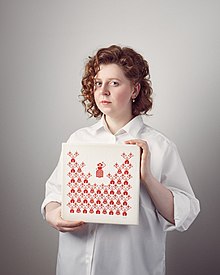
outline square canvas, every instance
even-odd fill
[[[63,219],[73,221],[81,221],[95,223],[128,224],[138,224],[139,220],[139,203],[140,181],[140,148],[135,145],[103,144],[71,144],[63,143],[62,147],[63,169],[62,200],[62,209],[61,214]]]

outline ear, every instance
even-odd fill
[[[132,94],[132,98],[135,99],[138,95],[140,91],[141,87],[140,83],[136,83],[134,86],[134,88]]]

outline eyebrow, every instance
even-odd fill
[[[122,81],[120,80],[122,79],[120,79],[116,77],[117,78],[107,78],[109,81],[114,80]],[[95,77],[96,80],[103,80],[101,78],[97,77],[98,78]]]

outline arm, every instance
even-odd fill
[[[153,176],[151,172],[150,165],[150,153],[147,142],[146,142],[142,140],[136,139],[134,140],[129,140],[124,143],[129,144],[135,144],[141,148],[141,165],[140,169],[141,175],[141,179],[142,185],[143,183],[146,188],[148,193],[156,208],[161,215],[172,224],[175,224],[174,217],[174,199],[171,191],[163,185],[155,178]]]
[[[51,201],[53,202],[48,203],[45,208],[45,214],[46,220],[52,227],[61,232],[72,232],[77,230],[82,227],[82,226],[84,223],[80,221],[66,221],[61,218],[61,207],[60,203]]]
[[[148,192],[154,204],[158,211],[164,218],[170,222],[170,223],[175,224],[174,217],[174,199],[171,191],[168,189],[163,185],[157,181],[157,179],[152,176],[145,180],[143,183],[145,185]]]

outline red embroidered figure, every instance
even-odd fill
[[[118,209],[116,212],[116,215],[120,215],[120,211]]]
[[[106,165],[103,161],[102,163],[99,163],[97,164],[96,177],[100,178],[103,177],[104,174],[103,169]]]
[[[125,159],[125,162],[123,163],[128,164],[130,163],[129,160],[132,156],[133,158],[133,154],[131,153],[130,152],[127,156],[124,152],[121,156]]]
[[[72,152],[70,152],[67,154],[71,157],[71,161],[72,163],[75,162],[75,158],[79,155],[78,152],[75,152],[73,155]]]
[[[104,208],[102,213],[105,214],[107,214],[107,210]]]

